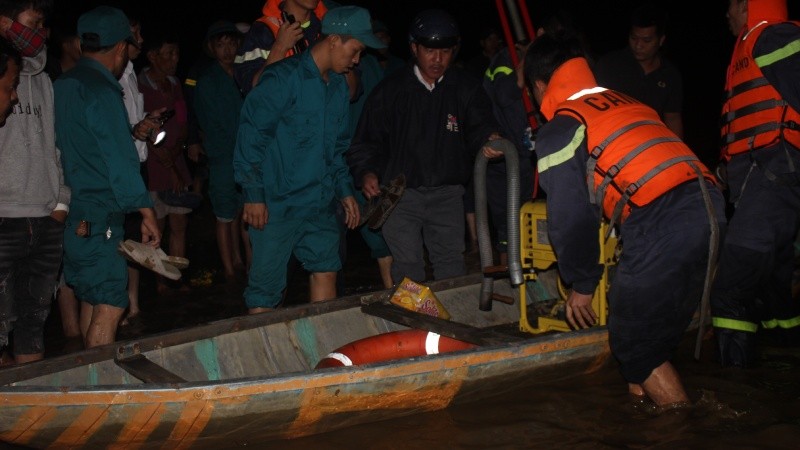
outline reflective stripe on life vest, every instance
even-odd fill
[[[772,24],[762,22],[742,35],[737,40],[728,70],[726,82],[726,100],[722,110],[721,120],[722,124],[721,133],[722,158],[727,161],[734,155],[770,146],[783,138],[797,148],[800,148],[800,114],[790,106],[764,77],[761,69],[800,52],[800,42],[796,41],[765,55],[753,59],[753,50],[760,34]]]
[[[590,198],[602,209],[604,217],[613,223],[622,223],[627,217],[632,206],[644,206],[680,184],[698,178],[694,166],[698,167],[705,178],[714,182],[714,177],[691,150],[661,121],[655,111],[629,96],[612,90],[603,89],[587,91],[584,95],[573,97],[559,105],[555,113],[573,117],[585,124],[585,137],[587,144],[587,187]]]

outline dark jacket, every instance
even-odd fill
[[[464,184],[470,179],[476,154],[491,134],[499,129],[493,116],[491,103],[479,80],[457,68],[451,67],[431,92],[415,76],[412,64],[393,73],[378,84],[367,99],[347,156],[347,160],[356,183],[360,185],[364,175],[371,172],[377,174],[382,184],[403,173],[410,188]]]
[[[531,126],[523,99],[523,93],[517,84],[517,78],[508,49],[504,48],[493,57],[482,80],[483,86],[492,102],[494,114],[501,128],[503,135],[513,143],[517,148],[520,158],[530,159],[532,155],[533,145],[531,138]]]
[[[245,203],[267,203],[270,220],[304,219],[335,212],[336,201],[354,195],[352,181],[343,157],[348,145],[348,88],[344,76],[330,71],[328,82],[323,80],[310,52],[303,52],[297,57],[288,58],[268,66],[258,84],[245,99],[242,107],[234,152],[233,164],[236,181],[242,186]]]

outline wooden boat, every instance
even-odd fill
[[[496,302],[489,312],[477,308],[483,279],[481,273],[428,284],[452,317],[448,321],[403,309],[388,302],[389,290],[284,309],[257,315],[232,318],[200,326],[155,335],[0,370],[0,441],[35,448],[228,448],[331,431],[353,425],[442,409],[456,402],[474,401],[539,380],[551,381],[597,370],[610,358],[605,327],[567,333],[533,334],[519,332],[519,306]],[[357,340],[406,329],[422,329],[474,345],[453,352],[415,356],[344,367],[314,368],[333,350]],[[498,295],[515,296],[509,280],[497,280],[494,289]]]

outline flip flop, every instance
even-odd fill
[[[159,254],[157,249],[145,244],[130,239],[120,243],[118,249],[126,258],[169,279],[176,280],[181,279],[181,273],[177,267],[164,260]],[[162,250],[161,254],[166,256]]]
[[[390,181],[389,186],[382,186],[380,195],[371,199],[365,206],[362,216],[361,224],[366,223],[370,229],[378,229],[383,225],[401,198],[405,188],[406,182],[404,174],[400,174]]]
[[[186,269],[189,265],[189,260],[186,258],[177,256],[173,256],[167,255],[160,247],[155,249],[156,256],[164,262],[169,264],[181,270]],[[138,246],[145,245],[133,240],[127,240],[124,242],[131,242],[133,246]]]
[[[161,260],[175,267],[180,270],[185,269],[189,266],[189,260],[183,257],[173,256],[167,255],[160,247],[156,249],[156,253]]]

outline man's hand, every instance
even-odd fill
[[[145,141],[157,130],[160,129],[160,122],[157,118],[168,108],[164,107],[152,112],[146,115],[144,119],[143,119],[134,126],[132,135],[138,140]]]
[[[566,317],[569,324],[574,328],[587,328],[595,324],[597,320],[597,316],[592,308],[592,302],[593,294],[582,294],[572,290],[566,302]]]
[[[381,194],[379,182],[377,177],[378,176],[371,172],[364,175],[362,179],[362,192],[366,199],[368,200]]]
[[[278,49],[284,49],[284,53],[288,50],[294,47],[294,46],[299,40],[303,38],[303,31],[299,22],[288,23],[290,22],[284,22],[278,30],[276,39],[273,47],[277,46]],[[275,51],[275,48],[271,49]]]
[[[360,221],[360,212],[358,204],[353,196],[348,196],[341,201],[345,211],[345,222],[349,229],[354,229],[359,225]]]
[[[155,212],[152,208],[140,208],[139,210],[143,218],[141,225],[142,243],[147,243],[156,248],[160,246],[161,234]]]
[[[503,152],[495,149],[486,145],[482,149],[483,155],[488,159],[492,159],[501,157],[505,154]],[[495,132],[489,136],[488,141],[491,141],[501,139],[502,137],[501,135]]]
[[[245,203],[244,206],[242,218],[244,222],[256,229],[261,230],[268,221],[268,211],[266,203]]]
[[[53,210],[50,215],[50,217],[60,223],[64,224],[68,214],[66,210]]]

